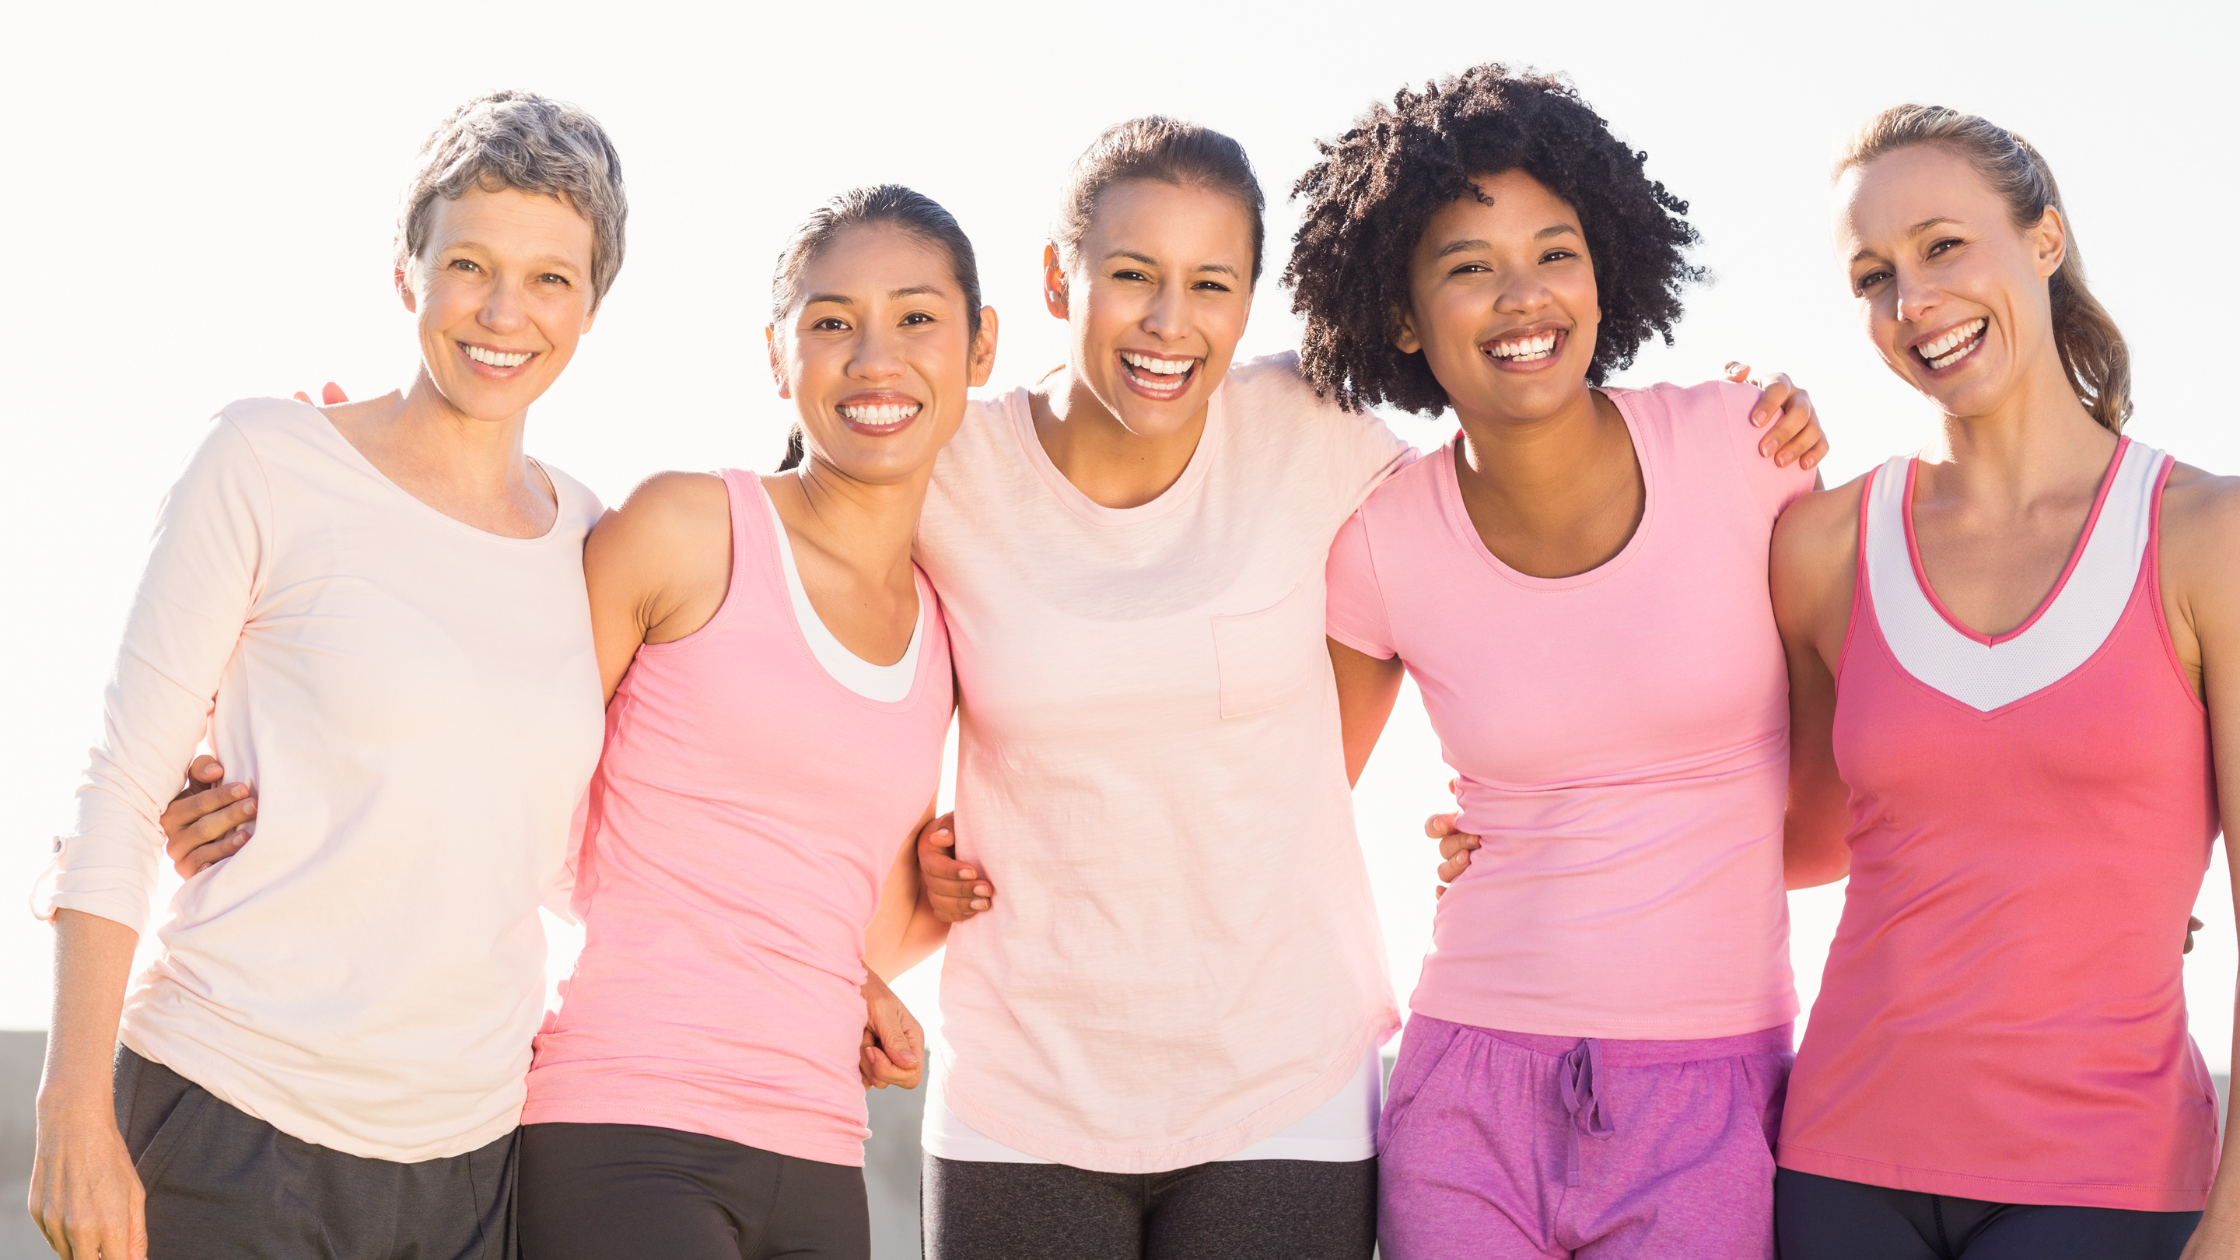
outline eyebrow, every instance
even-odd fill
[[[917,285],[900,288],[890,291],[889,298],[894,299],[916,296],[940,296],[944,293],[939,287],[931,285]],[[804,306],[822,303],[828,303],[849,306],[855,305],[855,299],[843,294],[827,293],[811,295],[802,301]]]
[[[1946,225],[1960,226],[1959,221],[1943,216],[1934,216],[1917,223],[1908,228],[1905,234],[1908,238],[1915,237],[1937,226]],[[1870,248],[1862,247],[1859,251],[1855,252],[1848,261],[1854,264],[1873,253]]]
[[[579,261],[563,255],[553,254],[533,259],[526,265],[529,269],[538,271],[563,269],[571,271],[579,271],[582,265]],[[453,250],[466,250],[494,256],[496,251],[476,238],[462,238],[443,243],[437,253]]]
[[[1107,262],[1120,258],[1136,261],[1152,267],[1160,266],[1158,260],[1146,254],[1137,251],[1121,249],[1113,251],[1104,257]],[[1239,274],[1236,268],[1224,263],[1204,263],[1193,269],[1198,272],[1215,272],[1235,277]]]
[[[1437,256],[1442,258],[1452,254],[1474,250],[1492,250],[1492,243],[1479,239],[1454,240],[1442,248]],[[1569,224],[1559,223],[1541,229],[1534,234],[1533,239],[1539,241],[1562,235],[1576,235],[1578,231]]]

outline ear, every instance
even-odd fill
[[[1392,311],[1393,328],[1392,341],[1395,347],[1405,354],[1417,353],[1422,350],[1422,343],[1414,327],[1412,309],[1396,306]]]
[[[2058,209],[2048,205],[2042,214],[2040,221],[2031,230],[2037,275],[2042,279],[2051,278],[2066,259],[2066,225]]]
[[[968,382],[972,388],[986,385],[991,376],[995,361],[998,338],[998,319],[996,310],[989,306],[981,309],[980,316],[981,320],[979,333],[971,349],[968,372]]]
[[[1053,243],[1045,246],[1044,263],[1044,294],[1046,306],[1050,314],[1062,320],[1070,318],[1070,311],[1067,288],[1067,279],[1058,250]]]
[[[783,368],[773,325],[766,325],[764,329],[769,368],[780,399],[791,399],[790,387]]]
[[[394,286],[407,312],[417,313],[417,299],[411,285],[407,267],[399,266],[394,269],[393,276]]]

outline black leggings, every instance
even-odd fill
[[[1778,1255],[1788,1260],[2176,1260],[2199,1222],[2200,1212],[2157,1212],[2085,1207],[2005,1204],[1887,1188],[1780,1169],[1774,1182]]]
[[[787,1156],[700,1134],[651,1126],[540,1122],[520,1128],[519,1234],[521,1260],[775,1260],[867,1260],[870,1248],[867,1199],[861,1169]]]
[[[924,1156],[923,1215],[926,1260],[1368,1260],[1375,1243],[1376,1161],[1244,1160],[1206,1163],[1164,1173],[1128,1174],[1094,1172],[1063,1165],[943,1160]]]

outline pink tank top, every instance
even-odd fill
[[[2217,1163],[2217,1107],[2208,1071],[2188,1032],[2179,944],[2219,830],[2206,717],[2170,643],[2159,591],[2157,519],[2169,458],[2128,440],[2120,443],[2076,551],[2042,607],[2016,631],[1984,637],[1954,618],[1926,583],[1911,528],[1914,461],[1895,459],[1870,476],[1863,495],[1852,618],[1838,667],[1834,749],[1851,797],[1851,872],[1843,916],[1791,1081],[1778,1156],[1783,1168],[1889,1187],[2001,1202],[2173,1211],[2201,1209]]]
[[[922,627],[915,684],[900,703],[870,701],[830,677],[812,654],[789,597],[767,500],[754,473],[727,470],[732,534],[731,584],[719,612],[692,636],[641,648],[608,709],[604,752],[593,780],[574,904],[587,929],[585,948],[537,1042],[522,1122],[622,1123],[686,1130],[815,1161],[860,1166],[867,1113],[855,1062],[864,1017],[862,943],[884,879],[935,793],[954,694],[946,634],[932,587],[917,575]]]

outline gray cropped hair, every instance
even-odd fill
[[[417,168],[404,195],[398,230],[396,265],[403,269],[427,247],[437,197],[453,201],[475,186],[492,192],[508,188],[557,197],[590,222],[593,229],[592,284],[595,307],[610,288],[623,262],[627,206],[619,155],[598,121],[577,107],[528,92],[501,90],[473,99],[455,110],[422,144]]]

